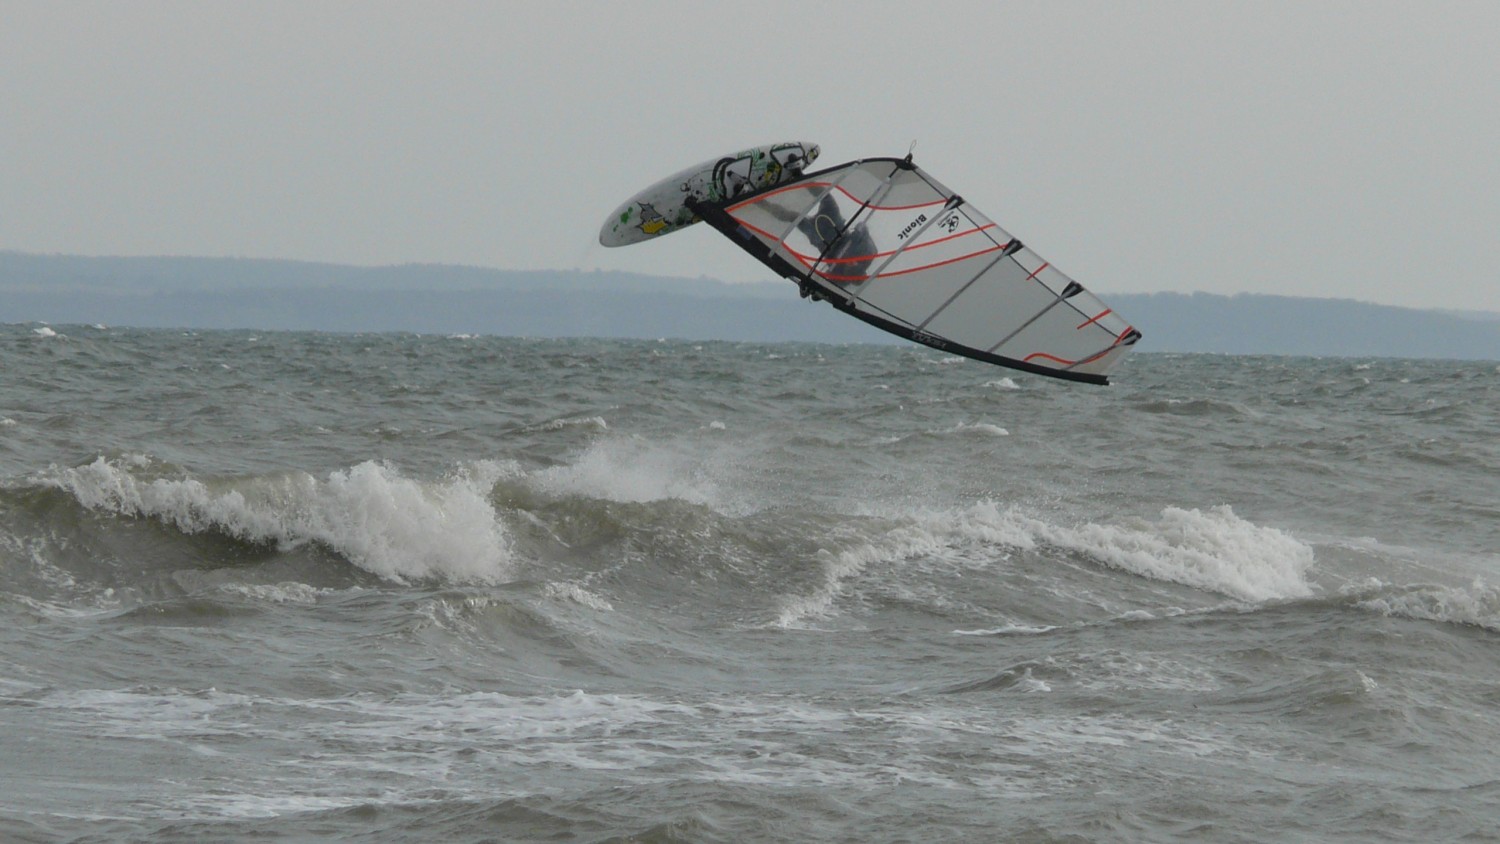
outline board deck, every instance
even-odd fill
[[[654,239],[698,222],[698,216],[686,206],[688,200],[716,202],[770,187],[797,176],[819,156],[819,145],[805,142],[787,142],[754,147],[706,161],[665,178],[640,191],[618,207],[601,228],[599,240],[605,247],[616,247]]]

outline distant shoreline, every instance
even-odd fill
[[[886,343],[903,341],[799,297],[788,282],[736,283],[599,271],[515,271],[444,265],[357,266],[268,259],[169,257],[93,257],[0,251],[0,322],[104,325],[161,328],[453,333],[546,337],[576,336],[774,342]],[[1244,294],[1124,294],[1099,291],[1100,296],[1144,333],[1140,351],[1500,360],[1500,313],[1408,309],[1347,300]]]

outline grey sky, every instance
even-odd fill
[[[820,142],[824,165],[870,155],[902,155],[915,139],[918,163],[1095,291],[1206,291],[1328,296],[1423,307],[1500,308],[1500,2],[927,2],[923,3],[699,2],[0,2],[0,249],[118,255],[175,254],[293,258],[367,264],[440,261],[508,268],[599,268],[741,280],[769,278],[760,266],[703,226],[639,246],[605,250],[595,239],[606,214],[635,191],[683,167],[746,146],[788,139]]]

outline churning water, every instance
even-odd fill
[[[0,328],[0,836],[5,841],[699,841],[1490,840],[1500,828],[1500,528],[1500,375],[1496,363],[1135,355],[1106,389],[1048,381],[919,348],[131,330],[36,325]]]

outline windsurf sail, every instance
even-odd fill
[[[1073,381],[1107,384],[1107,375],[1142,336],[1120,315],[916,165],[908,158],[875,158],[846,163],[732,199],[713,202],[690,200],[688,206],[700,217],[780,275],[797,281],[805,295],[826,300],[845,313],[892,333],[941,350],[995,364]]]

